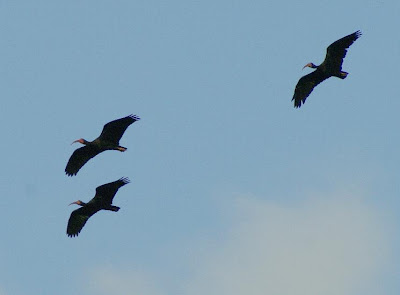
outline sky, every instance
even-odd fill
[[[400,222],[399,153],[400,137],[398,132],[400,41],[398,37],[400,2],[383,0],[351,1],[306,0],[302,1],[121,1],[0,1],[1,159],[0,295],[51,294],[85,294],[198,295],[202,294],[349,295],[400,294]],[[298,79],[312,70],[301,68],[309,62],[322,63],[328,44],[358,30],[364,34],[349,48],[342,70],[350,73],[345,80],[331,78],[317,86],[300,109],[295,109],[291,100]],[[120,142],[127,152],[107,151],[90,160],[73,178],[63,173],[69,157],[79,145],[70,143],[79,138],[96,139],[105,123],[134,113],[142,118],[128,128]],[[77,200],[88,201],[95,195],[95,187],[128,176],[132,182],[119,189],[113,204],[122,208],[119,212],[99,212],[88,221],[78,237],[70,239],[66,234],[67,219],[77,206],[67,204]]]

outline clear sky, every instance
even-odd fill
[[[398,295],[400,291],[400,212],[399,127],[400,2],[383,0],[227,1],[102,1],[0,1],[1,164],[0,295],[46,294],[235,295],[251,294],[298,295]],[[302,68],[307,62],[322,63],[328,44],[359,29],[364,33],[350,48],[342,67],[350,75],[344,80],[331,78],[317,87],[301,109],[294,109],[291,100],[298,78],[312,70]],[[88,162],[74,178],[63,173],[69,157],[80,144],[69,144],[80,137],[91,141],[99,135],[105,123],[130,114],[137,114],[142,119],[130,126],[120,142],[127,152],[107,151]],[[67,205],[79,199],[87,202],[94,196],[96,186],[128,176],[132,182],[119,190],[114,201],[120,212],[100,212],[91,218],[77,238],[68,238],[65,230],[70,213],[78,207]]]

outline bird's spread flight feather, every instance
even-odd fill
[[[102,151],[95,147],[97,146],[95,146],[87,145],[82,147],[75,150],[71,156],[69,160],[65,169],[66,175],[71,176],[76,175],[81,168],[83,166],[92,158],[94,157]]]
[[[104,125],[101,135],[100,134],[99,139],[104,141],[113,143],[117,145],[119,144],[119,141],[128,127],[130,125],[140,119],[139,118],[139,117],[135,115],[131,115],[126,117],[112,121]]]

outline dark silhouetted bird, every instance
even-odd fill
[[[346,55],[347,50],[353,43],[356,40],[363,34],[359,31],[357,31],[336,41],[328,46],[325,60],[318,66],[312,63],[309,63],[302,68],[306,67],[315,68],[316,70],[309,74],[302,77],[297,83],[292,101],[294,100],[294,107],[297,108],[301,107],[302,102],[304,104],[306,99],[317,85],[326,79],[333,76],[341,79],[345,79],[349,73],[342,71],[342,66],[343,60]]]
[[[119,141],[127,128],[131,124],[140,119],[139,116],[131,115],[126,117],[112,121],[104,125],[103,129],[99,137],[94,140],[90,142],[82,138],[74,141],[73,143],[78,142],[86,146],[76,149],[71,156],[69,160],[65,169],[66,175],[71,176],[76,175],[83,165],[98,154],[106,150],[117,150],[123,152],[128,148],[123,147],[119,145]]]
[[[79,200],[72,203],[69,205],[76,204],[82,206],[81,208],[74,210],[71,214],[68,222],[67,231],[67,235],[70,237],[78,236],[80,232],[89,218],[96,213],[101,210],[108,210],[117,212],[120,208],[112,205],[112,201],[115,195],[119,188],[130,182],[128,178],[122,178],[116,181],[102,185],[96,188],[96,193],[93,199],[86,203]]]

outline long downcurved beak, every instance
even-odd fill
[[[73,204],[77,204],[78,201],[76,201],[71,203],[67,206],[69,206]]]
[[[76,140],[72,142],[71,145],[77,142],[80,142],[80,140]]]

